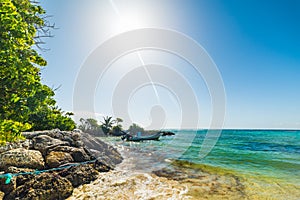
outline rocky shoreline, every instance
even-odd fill
[[[24,132],[26,140],[18,143],[10,144],[0,147],[0,199],[6,200],[11,199],[47,199],[51,200],[58,199],[65,199],[72,195],[74,188],[91,182],[97,179],[100,172],[107,172],[115,168],[116,165],[122,162],[122,156],[116,149],[100,140],[78,130],[71,131],[71,132],[55,129],[50,131]]]
[[[66,200],[75,200],[96,199],[111,200],[120,199],[124,200],[139,199],[165,200],[172,199],[187,199],[191,200],[208,199],[246,199],[246,195],[244,192],[244,188],[239,177],[232,174],[220,174],[207,171],[194,166],[190,166],[189,162],[170,160],[165,161],[165,158],[161,154],[150,149],[148,150],[136,148],[136,146],[127,146],[121,143],[115,142],[114,146],[118,149],[124,159],[115,169],[108,172],[100,174],[96,180],[88,184],[82,185],[74,189],[73,194]],[[156,164],[166,162],[160,166]]]

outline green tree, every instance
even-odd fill
[[[122,127],[122,125],[120,123],[124,122],[122,121],[124,120],[120,118],[116,118],[115,121],[116,122],[116,126]]]
[[[24,131],[30,129],[31,125],[27,123],[25,124],[19,123],[21,122],[17,122],[10,120],[2,120],[4,121],[0,121],[0,145],[3,145],[7,143],[5,142],[13,142],[17,140],[21,140],[25,138],[21,135],[21,131]]]
[[[144,133],[145,130],[143,130],[145,129],[135,123],[134,123],[129,127],[128,131],[129,131],[131,135],[135,135],[139,132]]]
[[[113,127],[112,125],[111,134],[117,136],[123,133],[122,130],[122,124],[120,124],[124,121],[120,118],[117,118],[114,120],[115,124]]]
[[[80,129],[84,132],[92,134],[96,136],[103,136],[104,134],[100,125],[99,125],[97,120],[92,118],[85,119],[81,118],[80,121],[81,124],[77,127]]]
[[[47,22],[43,19],[45,16],[45,12],[41,6],[28,0],[0,0],[0,91],[0,121],[9,120],[22,123],[28,123],[32,125],[32,130],[58,128],[65,130],[69,130],[75,128],[75,123],[68,115],[64,115],[55,105],[54,95],[54,91],[47,86],[41,83],[40,71],[40,67],[46,66],[47,62],[38,53],[33,46],[41,44],[41,38],[49,35],[41,35],[41,33],[47,33]]]
[[[100,123],[102,123],[101,125],[102,131],[103,129],[104,134],[108,135],[111,130],[113,125],[115,122],[112,117],[106,116],[107,117],[103,117],[103,122]]]

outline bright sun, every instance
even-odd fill
[[[155,20],[154,18],[149,16],[143,9],[131,6],[122,5],[122,4],[119,5],[115,3],[115,2],[111,0],[110,3],[114,11],[110,16],[115,16],[113,17],[112,17],[110,22],[114,28],[119,30],[122,31],[126,31],[134,29],[141,28],[149,27],[154,24],[155,24]]]

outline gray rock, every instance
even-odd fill
[[[65,141],[72,145],[73,145],[74,141],[73,140],[70,136],[64,136],[63,139],[63,141]]]
[[[46,155],[48,150],[57,146],[69,146],[69,143],[64,141],[58,140],[60,139],[55,139],[47,135],[40,135],[38,136],[33,138],[33,145],[34,149],[39,150],[44,156]]]
[[[30,149],[32,146],[32,141],[28,139],[25,140],[13,143],[7,143],[6,145],[0,146],[0,153],[2,153],[10,150],[19,148]]]
[[[18,142],[19,143],[7,143],[6,145],[0,146],[0,153],[1,153],[14,149],[18,148],[22,148],[22,144]]]
[[[71,132],[74,133],[76,132],[77,133],[82,133],[82,130],[78,129],[75,129]]]
[[[47,134],[44,134],[49,136],[56,139],[63,140],[64,134],[63,136],[63,132],[58,129],[54,129],[50,131],[49,130]]]
[[[44,167],[44,160],[41,153],[39,151],[33,150],[27,150],[23,148],[17,148],[19,149],[15,149],[4,152],[0,154],[0,169],[6,169],[10,166],[25,168],[38,169],[43,169]]]
[[[71,138],[75,141],[81,140],[80,139],[81,135],[80,137],[81,133],[79,132],[75,132],[77,131],[71,133]]]
[[[80,141],[73,141],[75,142],[71,144],[74,146],[80,148],[80,147],[84,147],[84,143],[83,142],[79,140]]]
[[[90,160],[90,156],[88,156],[86,152],[85,153],[84,149],[75,148],[71,151],[71,155],[75,162],[82,162]]]
[[[100,157],[104,155],[108,157],[111,161],[111,162],[115,164],[115,165],[121,163],[123,158],[122,157],[121,155],[116,149],[97,138],[91,136],[87,133],[82,133],[81,135],[81,139],[85,145],[86,148],[89,149],[93,156],[96,158]]]
[[[46,131],[41,131],[27,132],[22,132],[22,135],[27,139],[32,139],[37,136],[42,135],[48,135],[50,131],[48,130],[44,130]]]
[[[96,161],[94,166],[97,171],[102,172],[106,172],[110,170],[115,168],[115,166],[113,162],[111,162],[111,160],[106,156],[101,156],[103,157],[98,157]]]

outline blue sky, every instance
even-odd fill
[[[64,110],[73,111],[73,93],[77,75],[84,62],[93,50],[106,40],[125,31],[146,27],[171,29],[182,33],[192,38],[204,47],[217,66],[223,80],[226,92],[226,109],[225,128],[300,128],[300,35],[300,2],[296,0],[266,0],[262,1],[254,0],[222,0],[199,1],[183,0],[145,0],[123,1],[119,0],[109,1],[87,0],[50,0],[41,3],[49,15],[54,15],[51,19],[59,29],[53,31],[54,38],[47,39],[46,47],[52,50],[42,53],[48,62],[48,66],[42,70],[43,82],[53,88],[61,86],[56,93],[57,102]],[[177,58],[171,58],[158,52],[140,52],[145,62],[159,62],[169,65],[173,65],[187,80],[194,91],[199,103],[200,113],[200,127],[208,127],[211,114],[211,108],[209,96],[201,77],[194,76],[192,70],[188,70],[189,66]],[[106,98],[107,94],[111,94],[113,89],[110,85],[117,84],[128,68],[139,65],[138,59],[129,54],[114,65],[110,75],[99,81],[95,97],[95,112],[101,115],[113,115],[111,104],[111,98]],[[146,127],[151,123],[151,107],[157,104],[153,87],[146,87],[135,93],[129,103],[129,112],[132,120]],[[175,128],[180,127],[180,110],[184,109],[171,98],[163,88],[157,87],[164,112],[158,109],[156,115],[166,115],[165,127]]]

